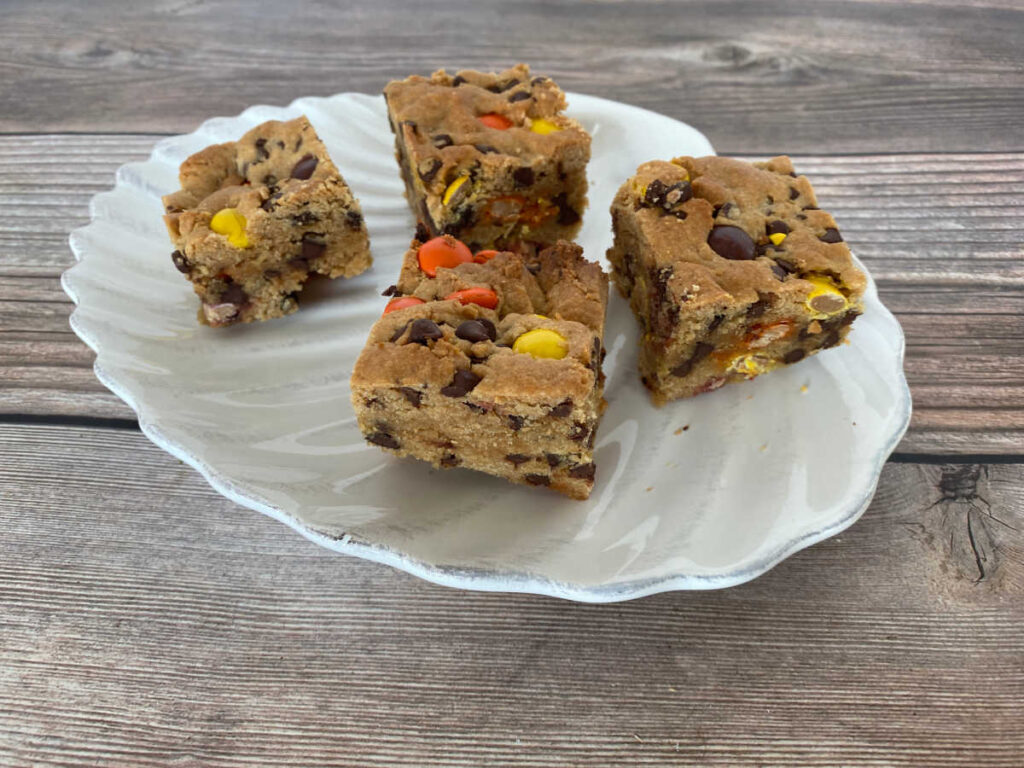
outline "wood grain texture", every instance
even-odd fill
[[[1024,154],[797,156],[797,167],[813,179],[822,203],[835,213],[847,240],[877,278],[883,300],[898,315],[907,336],[907,372],[915,402],[914,422],[900,450],[913,453],[1021,453],[1024,443]],[[66,320],[73,306],[60,289],[58,276],[73,260],[66,241],[69,229],[88,222],[88,198],[112,185],[113,170],[122,163],[145,158],[155,138],[147,136],[86,136],[0,137],[0,204],[9,214],[0,224],[0,412],[131,418],[133,413],[91,375],[92,355],[71,333]]]
[[[134,434],[93,429],[0,426],[0,443],[9,449],[0,467],[0,761],[2,765],[231,766],[623,765],[1019,766],[1024,740],[1024,464],[888,465],[870,511],[846,533],[799,554],[756,581],[728,591],[668,594],[614,606],[586,606],[537,597],[467,593],[433,586],[383,567],[332,555],[270,520],[219,498],[195,473]]]
[[[732,153],[796,153],[1020,150],[1024,102],[1020,41],[1024,33],[1024,7],[1019,3],[886,2],[795,0],[724,1],[550,2],[501,3],[496,0],[451,0],[430,4],[429,13],[407,0],[376,0],[372,3],[281,3],[271,0],[162,1],[131,4],[110,0],[71,4],[60,0],[6,0],[0,32],[0,131],[186,132],[210,115],[233,114],[254,103],[287,103],[298,95],[324,95],[347,90],[377,93],[389,79],[444,66],[492,69],[525,60],[567,88],[637,104],[692,122],[711,136],[720,151]]]

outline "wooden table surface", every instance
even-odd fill
[[[0,1],[0,688],[0,766],[635,765],[1018,766],[1024,763],[1024,8],[1020,0],[603,2],[317,2],[161,0],[152,3]],[[389,78],[441,67],[501,68],[523,59],[567,88],[626,101],[692,122],[726,155],[790,154],[811,179],[907,332],[906,368],[916,406],[910,431],[884,470],[871,509],[848,532],[794,556],[751,584],[718,592],[665,594],[624,604],[591,607],[540,597],[458,592],[319,549],[279,524],[230,503],[140,434],[131,411],[92,376],[92,354],[68,329],[70,306],[57,281],[71,262],[67,232],[87,221],[89,197],[111,186],[118,165],[145,158],[157,136],[190,131],[203,119],[306,94],[379,90]]]

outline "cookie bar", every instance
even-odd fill
[[[371,261],[366,227],[358,204],[307,118],[302,117],[286,122],[269,121],[254,128],[237,141],[211,146],[186,159],[179,170],[182,189],[163,198],[166,225],[175,248],[172,263],[190,280],[201,301],[200,322],[214,327],[281,317],[298,309],[297,294],[312,273],[334,277],[352,277],[369,268]]]
[[[754,164],[722,157],[683,158],[645,163],[622,185],[612,204],[614,243],[608,253],[616,283],[642,325],[639,370],[656,403],[714,390],[731,381],[748,379],[841,343],[860,311],[866,276],[856,267],[831,215],[818,209],[814,191],[807,178],[795,174],[788,156]]]
[[[549,77],[531,77],[529,67],[522,64],[503,72],[487,74],[465,69],[452,76],[441,70],[426,78],[419,76],[389,83],[384,90],[391,126],[396,138],[396,154],[413,212],[433,236],[450,233],[474,248],[515,248],[520,241],[550,245],[560,239],[571,240],[580,227],[587,191],[586,167],[590,154],[590,136],[578,122],[560,113],[567,107],[564,93]]]
[[[587,499],[594,481],[593,445],[603,405],[602,342],[608,286],[607,277],[597,264],[584,260],[580,247],[561,241],[533,256],[495,251],[472,254],[469,248],[449,235],[415,242],[405,256],[399,281],[385,293],[392,297],[357,362],[351,379],[352,399],[361,430],[369,442],[401,456],[411,456],[444,468],[463,466],[523,484],[548,487],[575,499]]]

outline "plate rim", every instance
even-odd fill
[[[79,234],[97,222],[96,198],[129,183],[124,178],[126,168],[137,163],[160,162],[158,155],[172,141],[204,131],[209,125],[220,121],[242,119],[247,112],[267,109],[295,109],[298,102],[353,97],[360,99],[380,98],[370,94],[343,92],[325,97],[309,96],[296,98],[286,106],[252,105],[233,117],[210,117],[190,133],[167,136],[155,142],[147,160],[121,165],[115,173],[115,186],[90,198],[88,223],[71,231],[68,240],[76,262],[61,273],[60,286],[76,306],[69,317],[70,328],[96,355],[92,370],[101,383],[135,412],[142,433],[156,446],[198,471],[212,488],[230,501],[279,521],[312,542],[328,550],[396,568],[431,583],[452,588],[515,594],[536,594],[584,603],[614,603],[671,591],[692,591],[729,588],[761,576],[789,557],[850,527],[867,510],[878,486],[881,470],[909,427],[913,404],[904,369],[905,336],[898,320],[880,300],[873,277],[861,261],[853,257],[868,279],[865,295],[872,297],[885,322],[896,332],[895,360],[898,364],[898,424],[873,458],[870,475],[873,479],[860,496],[829,524],[790,540],[757,561],[740,569],[717,575],[682,574],[616,581],[588,587],[518,571],[438,565],[347,534],[337,535],[315,529],[288,512],[245,490],[162,432],[143,404],[137,401],[127,384],[104,367],[100,341],[79,318],[80,301],[73,273],[84,263],[88,249],[79,242]],[[641,107],[588,94],[567,92],[567,97],[635,110],[684,125],[713,147],[701,130],[683,121]]]

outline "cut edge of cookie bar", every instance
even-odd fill
[[[175,267],[189,279],[201,301],[199,322],[216,327],[275,318],[292,313],[298,308],[298,293],[313,273],[331,278],[356,276],[371,266],[368,235],[360,207],[309,121],[303,116],[286,122],[268,121],[248,131],[237,141],[208,147],[184,160],[179,172],[182,189],[163,198],[166,225],[175,249],[171,256]]]
[[[608,252],[614,278],[641,325],[639,364],[642,379],[656,404],[711,391],[733,381],[750,379],[842,343],[862,308],[866,276],[856,267],[831,215],[819,209],[812,186],[806,178],[795,174],[789,158],[779,157],[757,164],[717,157],[678,159],[645,163],[622,185],[612,205],[614,244]]]
[[[377,322],[351,376],[352,400],[361,430],[369,442],[397,455],[421,459],[441,468],[466,467],[520,484],[546,487],[575,499],[588,498],[595,478],[593,450],[597,427],[604,407],[601,333],[608,286],[589,269],[563,296],[546,292],[540,283],[562,269],[572,271],[578,260],[589,266],[575,246],[554,248],[526,263],[519,254],[500,253],[483,262],[438,268],[434,276],[417,281],[408,273],[399,281],[410,293],[391,287],[389,309]],[[466,302],[466,290],[490,290],[499,296],[498,304]],[[415,241],[405,260],[415,259],[421,244]],[[550,315],[532,312],[535,299]],[[515,285],[517,270],[526,286]],[[459,297],[446,298],[453,287]]]
[[[432,236],[451,234],[477,248],[517,248],[520,242],[551,244],[561,239],[571,240],[579,230],[587,200],[586,168],[590,154],[590,136],[578,122],[562,113],[566,106],[564,94],[549,77],[531,75],[528,65],[521,64],[497,74],[463,70],[453,76],[441,69],[428,78],[417,76],[389,83],[385,90],[391,126],[396,138],[396,155],[410,205]]]

